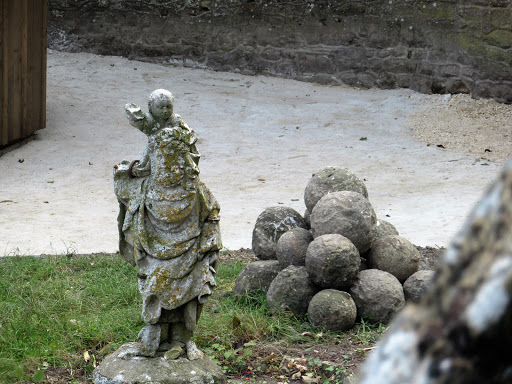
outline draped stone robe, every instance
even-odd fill
[[[139,287],[143,300],[142,320],[152,324],[159,322],[162,309],[173,310],[196,298],[201,304],[207,300],[215,285],[215,266],[221,245],[218,217],[220,207],[210,190],[200,181],[198,164],[200,156],[195,148],[196,136],[185,124],[176,127],[162,129],[149,137],[145,155],[149,156],[144,165],[150,172],[148,176],[134,177],[128,161],[122,161],[114,172],[114,182],[115,192],[120,204],[118,223],[120,239],[120,251],[126,260],[139,267]]]

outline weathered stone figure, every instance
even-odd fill
[[[146,148],[140,161],[122,162],[114,167],[114,182],[115,192],[120,204],[118,220],[121,253],[128,262],[139,267],[138,286],[143,299],[142,318],[147,325],[140,331],[137,345],[129,354],[152,357],[159,351],[167,351],[166,358],[178,358],[184,351],[190,361],[204,357],[191,339],[202,308],[215,286],[215,266],[221,245],[219,226],[219,205],[210,191],[199,179],[199,154],[196,148],[196,135],[180,117],[172,112],[174,99],[170,92],[160,89],[151,93],[148,104],[149,114],[144,113],[137,105],[128,104],[124,107],[130,124],[145,133],[148,139]]]

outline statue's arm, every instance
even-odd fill
[[[148,128],[153,124],[153,120],[151,116],[143,112],[139,106],[133,103],[129,103],[125,105],[125,114],[130,124],[131,125],[145,133],[148,132]]]
[[[150,143],[148,142],[145,149],[143,154],[142,157],[138,163],[134,165],[132,169],[132,173],[134,176],[141,177],[149,175],[151,172],[150,149]]]

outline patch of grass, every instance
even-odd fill
[[[76,256],[40,257],[0,257],[0,366],[0,383],[45,382],[42,375],[50,376],[59,371],[63,382],[86,383],[96,363],[124,343],[135,340],[143,324],[140,319],[141,301],[137,286],[136,269],[117,256],[110,255]],[[356,355],[363,355],[386,328],[362,321],[347,333],[326,332],[314,327],[303,319],[299,319],[289,313],[271,315],[267,309],[265,292],[259,292],[235,298],[231,293],[236,278],[247,263],[234,260],[218,264],[217,273],[217,290],[205,306],[198,325],[196,340],[198,346],[221,365],[226,373],[235,375],[259,370],[264,373],[281,370],[282,356],[275,355],[271,348],[285,349],[293,345],[304,351],[323,343],[333,345],[336,351],[345,344],[354,352],[354,359],[360,359]]]
[[[140,320],[140,296],[137,289],[136,270],[118,257],[104,255],[95,257],[52,257],[46,258],[24,257],[7,257],[0,259],[0,346],[0,382],[19,382],[27,378],[27,373],[50,366],[60,366],[76,359],[86,363],[83,359],[84,351],[91,351],[96,354],[109,344],[118,345],[135,338],[142,324]]]

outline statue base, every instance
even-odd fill
[[[136,343],[129,343],[124,345],[115,352],[107,356],[95,370],[93,376],[95,384],[142,384],[146,383],[171,384],[226,384],[226,379],[221,369],[212,361],[206,357],[198,360],[189,360],[186,358],[180,358],[173,360],[164,359],[163,353],[153,358],[138,356],[130,357],[129,351],[133,349]]]

